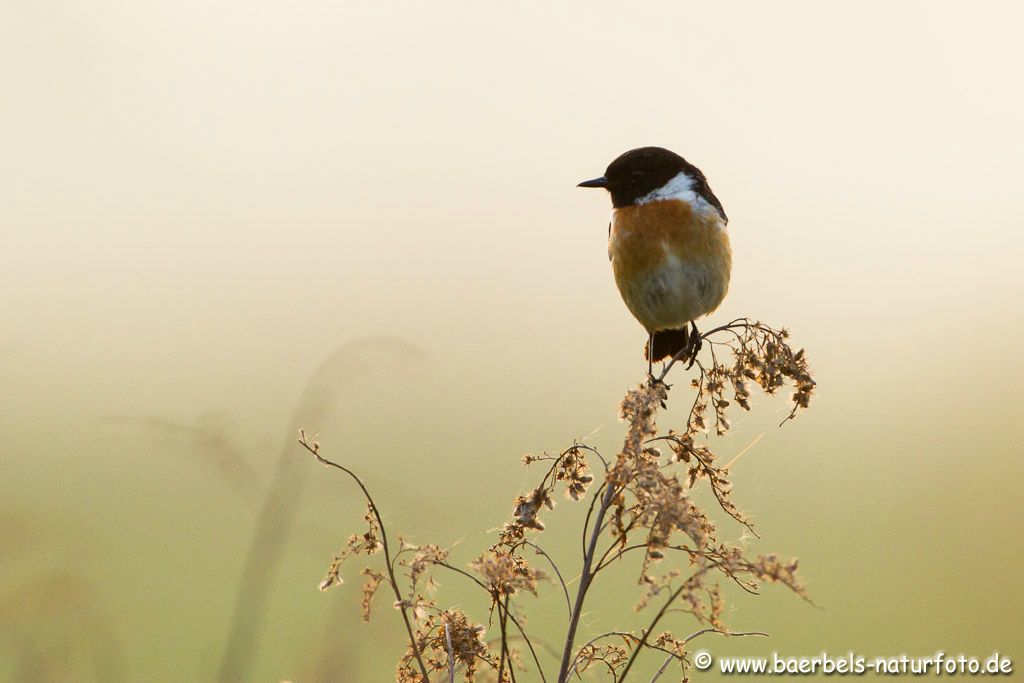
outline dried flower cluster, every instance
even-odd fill
[[[491,595],[501,599],[513,595],[519,590],[525,590],[536,595],[537,582],[545,578],[543,573],[530,567],[524,558],[503,550],[486,553],[470,563],[469,568],[480,574]]]
[[[557,672],[550,680],[562,683],[588,670],[604,670],[614,681],[624,681],[643,652],[658,654],[664,661],[652,680],[659,678],[674,661],[685,673],[689,642],[706,632],[727,635],[765,635],[731,632],[723,620],[725,604],[719,581],[730,581],[749,593],[756,593],[762,583],[778,583],[807,598],[796,574],[797,563],[771,555],[748,556],[742,547],[719,539],[715,522],[694,500],[692,492],[705,482],[722,511],[754,533],[752,524],[733,501],[728,469],[717,465],[708,423],[719,437],[730,429],[729,411],[734,404],[748,411],[753,386],[770,395],[787,385],[793,389],[789,419],[808,406],[815,387],[803,350],[792,351],[788,332],[742,318],[702,335],[704,356],[685,359],[696,372],[690,384],[695,394],[685,425],[660,435],[655,420],[669,397],[668,372],[679,359],[671,359],[659,374],[628,392],[618,411],[627,428],[621,449],[613,458],[606,458],[595,447],[577,442],[560,453],[529,454],[522,459],[528,465],[543,463],[547,469],[537,486],[514,500],[512,516],[501,529],[494,545],[463,567],[448,563],[448,552],[436,546],[404,543],[393,554],[374,502],[359,477],[346,468],[319,455],[319,444],[300,435],[300,442],[322,462],[346,472],[357,482],[368,502],[366,533],[354,536],[333,559],[321,590],[341,583],[341,564],[352,555],[383,553],[384,573],[364,568],[363,617],[369,619],[371,601],[382,585],[391,589],[407,630],[408,648],[398,665],[397,680],[411,683],[429,681],[432,674],[461,672],[464,680],[516,681],[519,675],[547,683],[554,668],[542,662],[524,627],[525,615],[517,600],[522,593],[537,594],[539,583],[550,576],[532,566],[526,556],[542,557],[555,573],[549,577],[564,591],[569,617]],[[640,594],[636,610],[650,616],[644,629],[597,634],[577,647],[577,633],[590,587],[604,568],[636,553]],[[541,516],[554,507],[558,488],[572,501],[589,500],[583,524],[583,543],[577,584],[572,592],[560,568],[536,541],[545,526]],[[469,579],[490,598],[488,625],[474,623],[459,609],[438,607],[432,571],[449,571]],[[688,612],[702,628],[686,637],[657,629],[668,612]],[[526,645],[523,654],[509,644],[513,639]]]
[[[344,582],[340,574],[341,566],[348,557],[359,554],[372,555],[383,549],[380,537],[380,531],[372,510],[369,506],[364,518],[369,529],[361,535],[354,534],[350,536],[346,545],[343,549],[333,556],[327,575],[319,585],[319,590],[324,591],[333,586]],[[368,606],[365,611],[368,615]]]
[[[450,609],[425,616],[415,634],[416,649],[410,644],[398,666],[396,680],[403,683],[416,683],[423,680],[422,675],[415,668],[416,651],[423,654],[429,672],[447,671],[452,667],[463,669],[465,681],[474,681],[481,665],[488,668],[496,668],[497,662],[484,641],[485,627],[481,624],[473,624],[464,613],[457,609]]]

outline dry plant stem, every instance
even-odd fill
[[[501,638],[500,647],[501,647],[497,681],[502,681],[502,676],[508,653],[507,640],[507,621],[509,597],[505,596],[503,606],[501,601],[497,602],[499,614],[500,634]],[[510,662],[510,675],[512,672],[512,667]]]
[[[672,593],[669,598],[663,605],[646,629],[642,629],[642,635],[637,645],[633,650],[629,658],[618,679],[619,681],[623,681],[638,657],[640,653],[646,645],[650,634],[659,622],[669,608],[686,587],[686,582],[682,582],[684,583]]]
[[[641,639],[631,632],[621,631],[610,631],[592,638],[578,649],[572,663],[571,672],[578,676],[577,668],[580,660],[583,656],[586,649],[603,639],[615,636],[640,643]],[[706,633],[716,633],[727,636],[769,636],[765,632],[731,632],[715,628],[708,627],[691,634],[679,642],[685,644]],[[645,643],[641,645],[653,650],[662,652],[669,655],[667,662],[663,664],[657,675],[651,680],[656,680],[672,660],[684,659],[683,657],[662,647]]]
[[[622,682],[645,645],[647,639],[663,616],[667,613],[668,609],[685,587],[685,583],[680,588],[674,591],[647,628],[642,631],[642,636],[639,643],[632,653],[618,680]],[[716,633],[727,636],[757,636],[768,637],[769,634],[762,632],[730,632],[717,628],[709,627],[696,631],[681,641],[686,644],[700,636],[709,633]]]
[[[655,683],[662,675],[670,664],[676,659],[676,655],[669,655],[665,660],[661,666],[652,678],[650,683]]]
[[[455,651],[452,647],[452,631],[447,624],[447,622],[444,622],[444,641],[449,649],[449,683],[455,683]]]
[[[739,637],[750,636],[769,637],[770,634],[763,632],[758,632],[754,631],[748,632],[732,632],[716,628],[709,627],[697,631],[684,638],[682,643],[688,643],[702,635],[710,633],[714,633],[730,637]]]
[[[596,502],[602,498],[602,494],[608,482],[602,482],[595,495],[591,497],[591,501],[588,507],[581,534],[581,553],[585,556],[587,548],[587,537],[586,533],[590,523],[594,508]]]
[[[555,573],[563,590],[570,618],[571,618],[572,608],[571,600],[569,595],[568,588],[560,571],[557,565],[553,560],[541,547],[534,543],[529,541],[522,541],[522,545],[534,548],[537,553],[545,557],[551,566]]]
[[[449,674],[449,683],[454,683],[455,669],[454,654],[450,630],[448,623],[446,621],[444,625],[446,640],[448,654]]]
[[[617,546],[611,546],[592,573],[596,574],[629,551],[648,548],[645,543],[624,547],[609,558],[608,554]],[[686,553],[693,558],[701,558],[722,570],[723,564],[711,554],[694,550],[685,546],[669,545],[663,548],[669,550],[674,550]],[[760,595],[758,591],[754,590],[732,573],[725,572],[730,579],[746,592],[752,595]]]
[[[604,516],[616,493],[616,489],[612,486],[606,484],[601,503],[594,521],[591,536],[584,557],[579,586],[577,592],[575,603],[572,609],[558,677],[558,683],[565,683],[568,679],[574,641],[586,594],[592,579],[591,568],[600,536]]]
[[[704,628],[688,636],[681,642],[687,643],[704,634],[709,633],[716,633],[728,636],[759,636],[768,637],[769,634],[761,632],[730,632],[715,628]],[[673,660],[678,659],[678,655],[670,654],[663,663],[652,678],[650,683],[655,683],[661,677]]]
[[[409,646],[399,662],[398,679],[406,683],[428,683],[428,672],[453,683],[458,662],[464,662],[467,681],[496,675],[499,683],[515,683],[523,668],[520,654],[511,647],[512,625],[527,644],[540,680],[548,682],[536,652],[519,619],[521,592],[536,595],[538,582],[548,577],[527,559],[526,546],[542,557],[557,577],[569,612],[557,675],[557,683],[565,683],[600,664],[616,682],[625,681],[645,650],[653,655],[651,683],[660,680],[674,659],[685,667],[688,642],[708,632],[729,635],[765,635],[758,633],[728,633],[721,621],[726,605],[719,585],[728,578],[748,592],[755,592],[759,581],[783,584],[807,600],[805,590],[797,575],[797,560],[780,558],[776,553],[753,556],[740,545],[717,540],[716,522],[690,495],[698,480],[707,482],[720,509],[752,532],[749,521],[732,500],[728,468],[719,466],[712,445],[699,443],[701,433],[722,436],[730,429],[730,404],[749,411],[750,388],[758,387],[768,396],[787,386],[793,386],[791,417],[810,402],[815,384],[802,348],[794,352],[787,331],[741,318],[699,336],[708,342],[700,359],[696,347],[670,359],[656,376],[630,390],[619,406],[619,418],[628,424],[622,448],[610,464],[596,448],[577,442],[561,453],[524,454],[524,465],[544,460],[546,472],[538,485],[514,499],[512,516],[500,530],[499,541],[463,569],[446,562],[449,551],[438,546],[405,544],[392,554],[379,510],[360,479],[349,469],[319,456],[319,444],[302,436],[299,442],[323,464],[342,470],[357,483],[368,503],[368,532],[350,536],[347,546],[335,556],[321,590],[342,582],[337,569],[348,555],[383,552],[387,575],[364,569],[364,619],[377,586],[389,579],[409,637]],[[626,554],[644,549],[639,582],[645,589],[636,609],[652,606],[643,629],[605,632],[577,648],[586,600],[599,573]],[[552,495],[564,484],[566,497],[585,506],[586,515],[580,533],[578,585],[572,592],[556,562],[531,536],[544,531],[543,511],[556,507]],[[417,593],[418,581],[433,567],[443,567],[466,577],[485,592],[490,601],[490,617],[485,624],[474,623],[458,606],[443,611],[434,600]],[[660,408],[666,408],[669,385],[663,380],[678,361],[694,372],[691,385],[696,394],[683,431],[670,430],[661,436],[655,422]],[[703,627],[682,641],[669,632],[658,633],[675,613],[692,615]],[[404,599],[397,583],[407,567],[411,586]],[[602,462],[604,476],[595,478],[590,453]],[[654,443],[667,442],[673,452],[667,457]],[[661,560],[671,561],[666,574],[654,569]],[[427,591],[436,585],[430,576]],[[727,340],[711,341],[712,334]],[[732,358],[721,357],[723,348]],[[601,540],[610,533],[611,543]]]
[[[385,528],[377,507],[369,492],[361,480],[355,473],[341,465],[322,457],[319,453],[304,440],[300,438],[299,443],[320,462],[325,465],[341,470],[354,480],[361,490],[366,499],[380,529],[382,548],[384,555],[385,564],[389,577],[389,581],[392,588],[403,619],[413,653],[422,674],[424,683],[429,683],[430,678],[418,647],[406,606],[405,601],[398,588],[398,584],[392,564],[391,555]]]
[[[655,379],[652,373],[650,375],[653,379],[653,383],[658,383],[663,382],[668,373],[676,362],[686,357],[689,352],[689,349],[683,349],[672,357],[664,366],[660,374]],[[701,336],[702,340],[706,334]]]
[[[579,648],[573,658],[570,668],[570,673],[579,676],[578,666],[583,655],[586,649],[601,640],[610,637],[617,636],[627,640],[639,642],[641,639],[631,632],[621,631],[610,631],[592,638]],[[653,645],[646,645],[651,649],[663,652],[670,655],[673,659],[681,659],[681,657],[663,648]]]

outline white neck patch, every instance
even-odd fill
[[[702,213],[713,212],[717,214],[717,209],[693,190],[693,180],[686,172],[680,172],[663,186],[635,200],[635,205],[642,205],[658,201],[676,200],[688,203],[694,210]]]

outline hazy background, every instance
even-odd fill
[[[386,594],[371,625],[358,621],[359,563],[349,565],[345,587],[316,592],[332,553],[361,525],[362,504],[340,474],[317,466],[292,443],[297,423],[320,433],[325,452],[359,470],[378,496],[391,531],[452,546],[458,564],[473,559],[531,479],[518,462],[522,452],[562,448],[578,436],[613,450],[619,437],[616,402],[643,374],[643,333],[618,299],[606,257],[607,195],[574,188],[627,148],[653,144],[675,149],[704,170],[728,211],[736,261],[731,293],[711,324],[744,314],[789,327],[811,357],[821,388],[811,411],[779,431],[784,402],[760,398],[719,448],[726,456],[763,437],[735,468],[736,498],[764,536],[752,548],[799,556],[816,610],[780,589],[731,600],[732,627],[767,630],[772,640],[704,640],[711,653],[811,655],[853,649],[867,655],[1005,652],[1024,666],[1021,421],[1024,165],[1019,3],[507,3],[7,2],[0,5],[0,454],[0,680],[207,681],[217,677],[248,549],[263,506],[270,522],[296,521],[270,583],[258,646],[248,662],[252,681],[391,681],[403,639]],[[625,573],[594,602],[583,629],[595,633],[624,623],[638,590]],[[580,521],[579,508],[565,502],[546,519],[568,533],[545,540],[568,563]],[[536,629],[553,639],[564,619],[561,591],[549,585],[534,605]],[[442,599],[487,616],[457,577],[442,577]],[[722,520],[722,536],[740,538],[740,527]],[[676,616],[680,634],[695,627]]]

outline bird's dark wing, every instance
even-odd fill
[[[695,192],[710,204],[715,207],[725,223],[728,224],[728,218],[721,202],[713,193],[706,180],[701,183],[697,183],[694,188]]]
[[[684,160],[686,167],[686,171],[693,180],[692,190],[715,208],[726,224],[728,223],[728,218],[721,202],[712,191],[704,174],[700,169]]]

